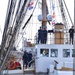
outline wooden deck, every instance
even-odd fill
[[[7,70],[9,71],[5,70],[4,71],[4,75],[48,75],[45,73],[40,73],[42,72],[36,73],[35,72],[34,68],[28,68],[26,69],[22,70],[24,69],[18,70],[19,69],[15,70]],[[48,74],[51,75],[53,75],[53,73]]]

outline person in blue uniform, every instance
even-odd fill
[[[30,68],[32,63],[32,61],[31,63],[32,59],[32,55],[31,51],[29,51],[28,56],[28,63]]]
[[[38,44],[41,43],[42,35],[41,36],[42,31],[42,27],[40,27],[40,29],[38,31]]]
[[[70,41],[70,45],[72,43],[73,44],[74,35],[74,31],[73,26],[69,29],[69,33]]]
[[[45,27],[44,29],[44,44],[48,43],[47,42],[47,31]]]
[[[47,40],[47,32],[46,27],[43,27],[41,35],[42,37],[41,38],[41,42],[42,44],[46,44]]]
[[[25,50],[22,58],[23,60],[23,69],[24,67],[25,65],[25,68],[27,68],[28,62],[28,54]]]

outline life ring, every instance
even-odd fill
[[[16,67],[14,61],[15,60],[10,60],[9,66],[9,70],[14,70]]]

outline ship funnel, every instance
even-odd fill
[[[64,44],[64,25],[61,23],[56,23],[55,26],[55,44]]]

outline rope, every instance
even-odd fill
[[[60,21],[62,21],[62,18],[61,18],[61,13],[60,13],[61,11],[60,11],[60,5],[59,5],[59,1],[58,0],[56,0],[56,4],[57,4],[58,15],[57,16],[60,18]],[[57,20],[57,18],[55,17],[55,20]],[[57,22],[57,21],[56,22]]]
[[[38,0],[37,1],[33,10],[32,13],[26,22],[22,29],[26,28],[25,27],[28,23],[32,17],[35,9],[38,2]]]
[[[68,9],[66,5],[65,0],[63,0],[63,2],[67,11],[69,17],[71,22],[72,26],[75,25],[73,23],[70,15]]]
[[[33,11],[32,12],[32,13],[28,19],[25,24],[22,28],[22,31],[25,27],[26,29],[26,26],[32,17],[37,4],[38,0],[37,0]],[[20,40],[17,45],[18,46],[22,38],[21,36]]]
[[[0,31],[2,36],[2,30],[0,26]]]
[[[32,32],[33,28],[32,30],[33,26],[33,19],[32,17],[32,22],[31,33],[31,39],[32,37]]]

